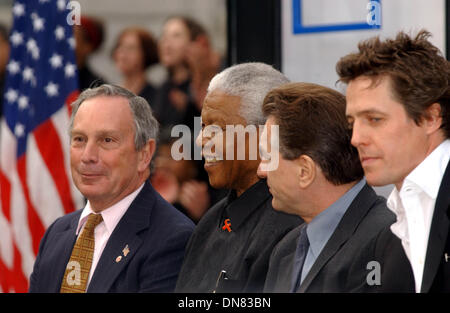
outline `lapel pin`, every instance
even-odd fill
[[[445,261],[448,262],[450,257],[446,252],[445,255]]]
[[[230,219],[225,219],[224,224],[225,225],[221,228],[224,230],[228,230],[228,232],[229,232],[233,231],[231,230],[231,226]]]
[[[127,255],[130,251],[129,246],[128,248],[128,243],[123,250],[124,251],[122,251],[124,256],[126,257]]]
[[[116,263],[120,262],[122,258],[123,257],[119,255],[116,259]]]

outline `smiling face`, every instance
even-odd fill
[[[423,124],[417,125],[413,119],[408,116],[402,104],[393,99],[389,79],[383,78],[373,87],[371,78],[361,76],[349,83],[346,96],[347,100],[346,115],[353,129],[351,144],[358,149],[360,159],[368,183],[374,186],[380,186],[394,183],[399,191],[405,177],[426,157],[429,145],[427,132]]]
[[[223,160],[214,159],[211,155],[204,155],[205,159],[205,169],[209,176],[210,184],[215,188],[229,188],[236,189],[237,192],[244,191],[258,180],[256,173],[259,161],[259,159],[253,160],[249,160],[249,140],[245,140],[245,148],[241,147],[239,149],[245,149],[245,160],[238,160],[237,154],[238,148],[236,135],[231,146],[229,141],[228,146],[226,138],[227,137],[226,130],[227,125],[239,125],[246,126],[246,120],[239,115],[240,103],[240,97],[228,95],[220,91],[216,90],[210,93],[206,96],[202,110],[202,130],[199,134],[196,140],[197,145],[202,146],[204,153],[219,155],[223,156]],[[234,150],[231,152],[234,156],[233,159],[227,157],[227,150],[230,155],[230,150]],[[211,148],[205,148],[211,144]]]
[[[123,97],[99,96],[84,101],[79,108],[74,118],[71,134],[71,145],[70,149],[72,177],[76,186],[80,191],[90,202],[93,209],[98,212],[116,203],[139,187],[145,179],[145,175],[150,161],[148,157],[148,143],[139,152],[135,148],[134,138],[135,130],[132,113],[127,99]]]

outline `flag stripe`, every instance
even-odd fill
[[[39,250],[39,245],[40,241],[44,234],[45,228],[42,223],[37,213],[35,208],[30,199],[30,194],[26,179],[27,175],[26,170],[26,156],[24,155],[18,159],[17,164],[17,170],[23,191],[27,207],[28,223],[29,228],[32,235],[32,243],[33,251],[36,256]]]
[[[55,185],[61,198],[65,213],[70,213],[76,209],[71,197],[66,196],[71,194],[69,181],[64,166],[64,153],[56,131],[51,120],[47,120],[34,130],[34,136],[42,157],[54,181],[59,183]]]
[[[11,185],[6,177],[3,172],[3,171],[0,170],[0,183],[1,201],[1,205],[3,213],[6,219],[10,222],[11,220],[10,207],[11,209],[11,201],[10,197],[11,191]]]

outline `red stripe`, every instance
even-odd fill
[[[13,290],[20,293],[27,292],[28,288],[28,280],[23,272],[22,267],[22,260],[20,252],[17,248],[16,244],[13,245],[14,251],[14,260],[12,269],[9,269],[0,258],[0,285],[4,293],[5,292],[9,292],[9,290]]]
[[[57,132],[51,120],[50,119],[37,127],[34,132],[34,136],[41,155],[51,175],[57,189],[66,214],[74,211],[75,207],[71,195],[70,183],[64,165],[64,152]]]
[[[69,117],[71,116],[72,110],[71,104],[77,99],[80,93],[79,90],[74,90],[76,91],[71,92],[66,99],[66,103],[68,110]]]
[[[40,241],[44,234],[45,228],[42,223],[31,201],[29,190],[26,180],[27,175],[26,170],[26,161],[25,154],[18,159],[17,164],[17,168],[19,179],[20,179],[27,206],[28,225],[30,230],[33,250],[35,255],[37,255],[39,250],[39,245]]]
[[[11,222],[10,213],[11,185],[8,179],[0,169],[0,180],[1,204],[3,213],[6,218],[9,222]]]

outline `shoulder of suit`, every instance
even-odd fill
[[[62,216],[57,218],[48,228],[48,229],[52,229],[54,231],[63,231],[70,227],[74,221],[74,220],[78,221],[80,217],[83,210],[84,209],[80,209],[80,210],[75,211]]]

